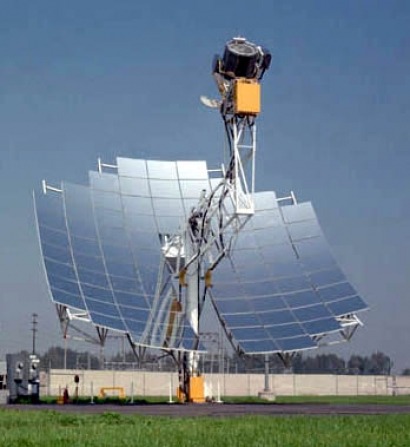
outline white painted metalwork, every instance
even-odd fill
[[[296,196],[294,192],[295,191],[290,191],[290,195],[285,197],[277,198],[276,199],[277,202],[279,203],[289,201],[294,205],[298,204]]]
[[[47,194],[47,191],[58,192],[56,193],[61,193],[64,191],[60,188],[54,187],[50,185],[49,186],[44,178],[41,183],[42,186],[42,190],[44,194]]]
[[[118,168],[118,166],[113,164],[110,164],[102,163],[100,156],[97,160],[98,166],[98,170],[99,174],[102,174],[103,172],[103,168],[109,168],[107,169],[117,170]]]

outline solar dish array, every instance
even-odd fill
[[[52,300],[74,311],[84,312],[95,326],[127,333],[135,344],[157,347],[191,349],[194,343],[194,335],[185,313],[185,302],[179,303],[178,282],[166,267],[162,250],[166,238],[175,234],[184,225],[202,190],[210,192],[216,181],[209,178],[205,161],[155,161],[118,158],[116,173],[89,172],[89,186],[62,183],[60,192],[35,195],[36,211],[42,253]],[[210,295],[219,318],[234,344],[247,353],[296,351],[315,347],[319,336],[341,330],[340,318],[365,309],[366,305],[347,281],[331,256],[310,203],[279,206],[274,192],[260,192],[255,195],[256,212],[238,236],[231,258],[224,259],[214,272],[214,286]]]

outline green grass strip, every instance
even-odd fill
[[[410,443],[410,415],[360,416],[329,416],[319,417],[303,416],[283,417],[249,416],[230,418],[178,418],[131,416],[114,413],[107,413],[100,415],[80,415],[64,414],[51,411],[21,411],[4,409],[0,411],[0,446],[17,447],[39,446],[46,447],[64,446],[99,447],[135,446],[142,447],[168,446],[172,447],[199,446],[204,447],[213,446],[237,447],[268,446],[363,447],[408,447]]]

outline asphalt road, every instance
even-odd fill
[[[204,404],[144,404],[114,405],[110,404],[64,405],[8,405],[0,408],[24,411],[43,410],[52,410],[64,413],[93,414],[99,414],[109,412],[114,412],[126,415],[168,416],[175,417],[229,417],[251,415],[283,416],[294,415],[373,415],[396,414],[410,414],[410,405],[352,404],[277,404],[273,403],[265,404],[230,404],[206,403]]]

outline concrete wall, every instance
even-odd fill
[[[7,404],[8,400],[9,393],[8,390],[0,390],[0,405],[4,405]]]
[[[132,394],[136,397],[151,396],[169,396],[171,390],[174,396],[178,383],[177,373],[132,371],[52,370],[48,373],[41,373],[41,395],[58,395],[67,386],[71,395],[75,389],[74,377],[77,373],[80,378],[78,390],[80,396],[98,395],[101,387],[123,387],[128,397]],[[402,376],[359,376],[337,375],[307,375],[279,374],[269,376],[270,386],[275,395],[293,396],[314,395],[389,395],[410,394],[410,377]],[[206,388],[206,394],[210,396],[256,396],[264,387],[264,374],[209,374],[205,376]]]

